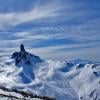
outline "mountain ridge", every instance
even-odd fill
[[[0,77],[1,75],[0,82],[0,86],[5,86],[3,87],[13,89],[18,89],[22,91],[26,91],[30,93],[35,93],[42,96],[47,96],[56,98],[58,100],[82,100],[99,100],[100,96],[99,94],[100,80],[100,64],[98,63],[91,62],[86,60],[77,60],[69,61],[51,60],[53,59],[47,60],[43,60],[38,56],[36,56],[27,52],[21,44],[20,49],[20,50],[21,51],[17,52],[17,58],[18,56],[20,60],[17,64],[16,61],[16,54],[14,57],[14,52],[11,58],[7,57],[8,58],[4,57],[5,60],[1,60],[0,58],[1,63],[0,64]],[[28,59],[30,62],[31,63],[26,63],[24,62]],[[24,60],[23,56],[25,53],[26,58]],[[19,55],[20,53],[20,57]]]

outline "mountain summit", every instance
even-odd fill
[[[23,44],[21,44],[20,47],[20,51],[19,52],[15,52],[13,53],[11,58],[15,59],[15,65],[17,65],[22,62],[28,65],[30,65],[34,63],[34,64],[42,62],[43,60],[38,56],[28,53],[25,49]]]
[[[55,98],[58,100],[78,100],[78,95],[67,80],[65,73],[61,72],[59,68],[61,65],[61,67],[65,66],[68,67],[62,63],[64,62],[57,61],[45,60],[45,61],[40,58],[40,57],[30,53],[26,50],[23,44],[20,45],[20,49],[18,52],[14,52],[11,57],[13,59],[7,58],[8,59],[4,58],[6,60],[0,60],[0,86],[2,86],[6,88],[9,88],[10,90],[15,89],[28,92],[29,93],[36,94],[42,96],[47,96]],[[34,99],[27,99],[30,100],[34,100]],[[36,98],[35,100],[38,100]],[[13,95],[12,93],[11,95]],[[4,93],[5,95],[5,92]]]
[[[43,61],[40,57],[32,54],[26,51],[23,44],[21,44],[20,47],[20,51],[18,52],[14,52],[11,57],[11,58],[15,60],[15,66],[21,70],[23,70],[19,73],[18,77],[19,76],[23,83],[28,84],[26,83],[30,83],[34,80],[35,80],[34,68],[36,65],[34,64],[40,63],[44,62]]]
[[[23,44],[21,44],[20,47],[20,52],[25,52],[25,49]]]
[[[30,53],[25,50],[23,43],[22,45],[21,43],[19,52],[14,52],[11,57],[12,59],[4,57],[4,60],[0,59],[0,86],[2,86],[11,89],[15,89],[28,92],[29,93],[36,94],[42,96],[47,96],[55,98],[58,100],[100,100],[100,63],[96,63],[85,60],[79,60],[81,59],[71,61],[67,61],[53,60],[51,59],[43,61],[40,57]],[[33,99],[29,99],[27,100],[31,100]]]

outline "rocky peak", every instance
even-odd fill
[[[25,52],[25,49],[23,44],[21,44],[20,47],[20,52]]]
[[[41,58],[37,56],[29,53],[26,51],[23,44],[21,44],[20,47],[20,51],[19,52],[15,52],[13,53],[11,58],[15,59],[15,65],[16,65],[21,62],[23,61],[25,64],[31,65],[33,63],[39,63],[43,61],[44,60],[39,59]]]

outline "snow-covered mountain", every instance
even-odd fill
[[[20,51],[18,52],[13,53],[11,57],[1,57],[0,60],[0,86],[11,90],[15,89],[16,90],[26,91],[25,92],[36,94],[42,96],[46,96],[50,97],[55,98],[58,100],[100,100],[100,63],[95,63],[90,61],[84,60],[67,61],[49,60],[43,60],[39,57],[35,55],[29,53],[25,50],[23,45],[20,46]],[[1,90],[0,94],[1,94],[3,90],[1,88],[0,92]],[[11,91],[9,94],[12,95],[13,95]]]

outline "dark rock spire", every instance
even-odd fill
[[[31,65],[32,63],[36,64],[34,63],[39,63],[44,61],[40,59],[41,58],[37,56],[27,52],[25,49],[23,44],[21,44],[20,47],[20,51],[19,52],[15,52],[13,53],[11,58],[14,58],[15,60],[15,64],[16,66],[19,62],[24,61],[25,63],[26,64]]]
[[[25,49],[23,44],[21,44],[20,47],[20,52],[25,52]]]

